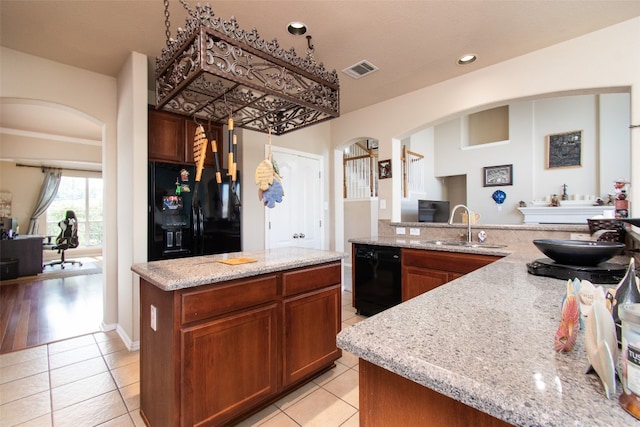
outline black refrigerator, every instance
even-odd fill
[[[204,168],[199,184],[195,182],[195,165],[149,162],[148,240],[148,261],[221,253],[241,251],[241,219],[240,176],[237,172],[237,182],[233,183],[222,169],[222,184],[217,184],[214,169]]]

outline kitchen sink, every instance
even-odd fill
[[[467,247],[476,248],[502,248],[507,246],[505,245],[491,244],[470,242],[454,240],[426,240],[421,243],[427,244],[447,246]]]

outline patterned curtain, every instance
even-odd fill
[[[57,193],[60,183],[62,175],[62,169],[56,168],[43,168],[44,178],[39,197],[35,208],[31,218],[27,234],[33,235],[34,234],[38,234],[38,218],[43,214],[53,201]]]

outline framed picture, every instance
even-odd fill
[[[378,162],[378,178],[381,179],[391,178],[392,176],[391,164],[391,160],[384,160]]]
[[[367,149],[378,149],[378,140],[371,139],[367,139],[366,143],[367,147]]]
[[[547,135],[546,154],[546,169],[554,168],[577,167],[581,167],[581,152],[582,130],[563,133]]]
[[[484,187],[498,186],[513,185],[513,164],[508,164],[510,165],[505,165],[486,167],[483,168],[484,183]]]

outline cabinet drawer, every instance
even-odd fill
[[[404,266],[410,266],[426,268],[462,274],[466,274],[500,259],[498,256],[464,253],[437,251],[403,249],[402,258],[402,262]]]
[[[341,262],[326,264],[320,266],[290,271],[283,273],[283,296],[288,296],[297,294],[303,292],[321,288],[327,286],[341,283]]]
[[[182,316],[181,320],[183,324],[208,318],[235,310],[247,308],[275,300],[277,296],[278,284],[276,275],[268,275],[250,279],[243,279],[219,286],[213,285],[207,289],[203,289],[192,291],[187,291],[182,294]]]

